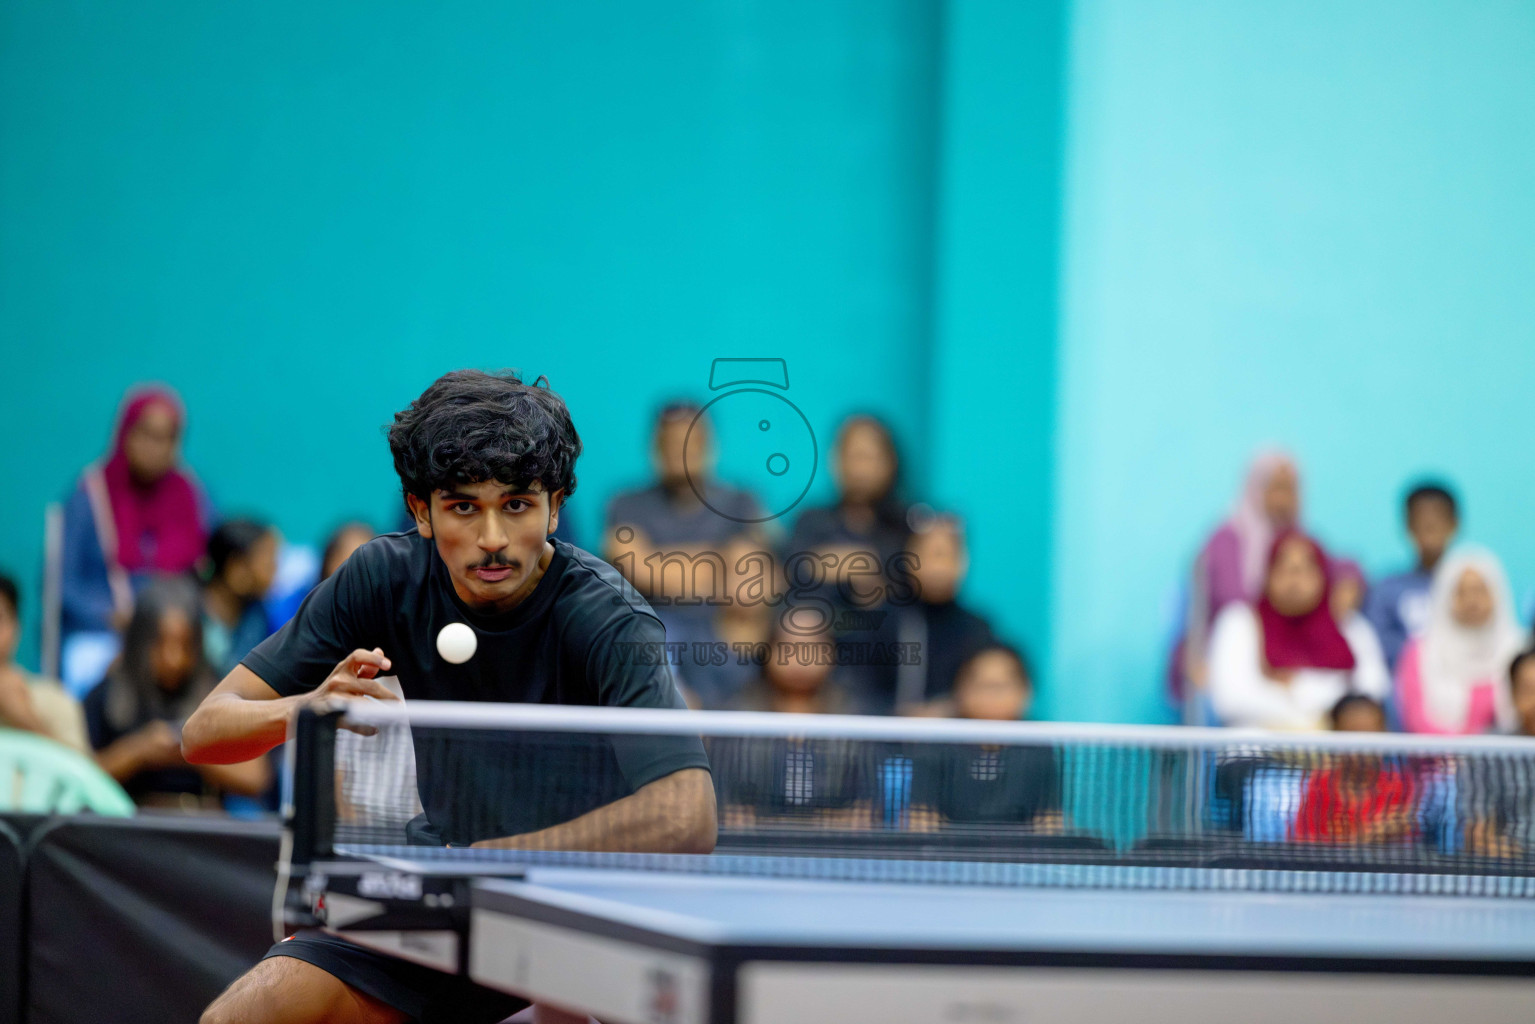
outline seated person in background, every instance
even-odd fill
[[[359,521],[353,521],[344,524],[331,533],[323,548],[318,582],[322,582],[332,576],[356,550],[375,536],[375,532],[369,524]]]
[[[1249,467],[1243,489],[1230,516],[1206,542],[1196,562],[1189,597],[1184,637],[1179,647],[1182,663],[1173,670],[1192,683],[1195,690],[1205,687],[1207,675],[1206,657],[1210,632],[1219,614],[1229,605],[1257,602],[1264,586],[1266,565],[1276,535],[1296,528],[1300,519],[1299,477],[1295,461],[1287,453],[1272,451],[1258,454]]]
[[[1488,856],[1518,857],[1535,848],[1535,778],[1523,767],[1478,761],[1474,762],[1466,785],[1460,789],[1464,818],[1467,823],[1467,846],[1470,851]],[[1535,649],[1526,648],[1512,659],[1507,676],[1517,735],[1535,737]]]
[[[845,714],[856,711],[835,675],[835,648],[830,631],[823,629],[801,634],[790,629],[785,622],[785,616],[793,621],[793,614],[780,609],[769,642],[769,653],[757,679],[747,684],[729,705],[734,710]]]
[[[1340,629],[1332,617],[1326,555],[1317,543],[1299,532],[1282,532],[1272,545],[1265,582],[1255,606],[1244,603],[1228,605],[1216,620],[1209,649],[1209,689],[1214,710],[1224,724],[1282,729],[1313,729],[1321,727],[1328,711],[1345,693],[1356,692],[1383,700],[1390,684],[1367,625],[1356,619]]]
[[[877,602],[896,582],[887,571],[895,555],[901,552],[908,529],[906,505],[896,496],[901,461],[889,428],[873,415],[854,415],[842,423],[833,450],[833,469],[838,492],[836,504],[806,509],[797,519],[786,550],[785,560],[811,555],[822,558],[829,587],[845,605],[864,606]]]
[[[1444,484],[1426,482],[1413,487],[1405,501],[1406,525],[1417,555],[1416,564],[1409,570],[1381,580],[1371,589],[1364,612],[1376,630],[1390,669],[1396,670],[1407,641],[1422,631],[1428,620],[1428,596],[1434,570],[1458,530],[1458,508],[1455,496]]]
[[[952,516],[933,516],[917,520],[905,546],[910,556],[910,575],[915,601],[909,605],[887,604],[879,629],[870,633],[846,632],[841,639],[852,642],[871,634],[880,645],[904,644],[917,652],[917,658],[897,664],[874,664],[864,670],[870,692],[865,702],[871,711],[944,717],[952,713],[951,692],[959,665],[980,650],[996,642],[989,621],[959,603],[958,595],[968,570],[969,558],[962,521]]]
[[[272,632],[262,601],[270,588],[277,572],[278,536],[269,525],[250,519],[239,518],[225,521],[216,528],[209,540],[207,549],[208,575],[203,592],[205,614],[203,626],[209,662],[220,675],[227,674],[258,644]]]
[[[190,765],[181,754],[181,725],[218,682],[205,657],[197,590],[190,582],[175,577],[155,581],[141,591],[125,632],[123,650],[100,685],[85,700],[85,715],[97,762],[142,805],[186,809],[217,809],[219,793],[256,796],[268,788],[272,777],[266,758],[226,765]]]
[[[0,575],[0,728],[18,729],[43,735],[86,754],[90,753],[83,714],[78,702],[56,681],[32,675],[14,662],[20,637],[19,592],[15,582],[8,576]]]
[[[871,775],[864,762],[869,748],[840,740],[777,738],[718,741],[709,748],[728,828],[741,829],[763,824],[765,819],[835,828],[863,828],[871,824]],[[734,710],[810,713],[845,713],[850,709],[839,685],[832,680],[835,649],[829,631],[802,636],[786,630],[781,619],[774,631],[760,680],[746,687],[732,704]]]
[[[722,602],[707,609],[707,614],[675,621],[666,634],[669,643],[680,644],[676,675],[689,704],[695,708],[716,709],[728,706],[763,672],[761,662],[749,652],[770,641],[773,621],[783,589],[781,569],[773,553],[741,536],[731,539],[720,551],[723,558]]]
[[[739,535],[757,536],[752,523],[763,515],[757,500],[750,493],[713,480],[715,455],[709,422],[695,403],[674,402],[661,409],[654,428],[652,454],[657,480],[651,486],[618,494],[608,504],[603,555],[644,595],[668,629],[683,618],[702,619],[709,614],[695,577],[706,571],[693,569],[701,557],[716,561],[726,544]],[[700,491],[709,499],[707,505],[699,497]]]
[[[1295,841],[1359,844],[1409,841],[1417,837],[1416,810],[1418,786],[1412,774],[1402,765],[1389,762],[1379,753],[1348,752],[1328,757],[1329,764],[1309,774],[1303,789],[1293,831]],[[1386,730],[1385,709],[1376,699],[1360,694],[1349,694],[1339,699],[1328,714],[1333,731],[1382,732]]]
[[[1506,667],[1524,640],[1515,618],[1511,593],[1500,561],[1487,549],[1466,546],[1439,561],[1428,597],[1427,617],[1421,634],[1407,641],[1396,672],[1396,699],[1405,731],[1438,734],[1472,734],[1515,725],[1505,686]]]
[[[155,387],[132,390],[120,412],[109,455],[84,470],[65,508],[62,554],[62,670],[65,683],[77,697],[97,681],[118,645],[116,633],[132,610],[134,590],[154,574],[179,574],[191,571],[203,553],[207,531],[203,494],[189,471],[178,466],[185,415],[179,399],[170,389]]]
[[[909,828],[922,832],[947,824],[1024,824],[1043,831],[1058,831],[1061,825],[1061,783],[1054,752],[1049,745],[1026,744],[973,746],[935,743],[916,757]],[[1029,671],[1018,649],[994,642],[975,653],[959,667],[954,684],[952,704],[956,717],[990,721],[1018,721],[1026,717],[1034,694]]]

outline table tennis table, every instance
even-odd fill
[[[989,865],[990,877],[976,878],[974,865],[835,858],[695,857],[369,847],[336,850],[337,861],[314,865],[306,884],[328,929],[349,939],[542,1002],[588,1013],[609,1024],[715,1024],[1098,1021],[1190,1023],[1199,1020],[1402,1022],[1535,1021],[1535,900],[1482,895],[1388,894],[1390,880],[1367,872],[1354,882],[1329,873],[1317,891],[1264,891],[1265,878],[1237,879],[1231,871],[1033,864]]]

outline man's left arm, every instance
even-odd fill
[[[717,828],[714,791],[710,773],[704,768],[683,768],[638,788],[636,792],[564,823],[522,835],[479,841],[471,845],[478,848],[616,852],[707,854],[713,850]]]

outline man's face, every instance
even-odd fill
[[[866,423],[859,423],[849,428],[843,439],[838,455],[836,474],[842,496],[849,502],[866,503],[877,501],[890,489],[895,476],[896,468],[884,439],[878,429]]]
[[[1458,525],[1454,514],[1446,501],[1429,496],[1414,502],[1408,512],[1408,529],[1419,557],[1420,565],[1426,569],[1431,569],[1436,565],[1454,536]]]
[[[537,481],[523,488],[494,481],[485,481],[434,492],[428,504],[413,495],[407,499],[422,536],[433,540],[460,599],[476,610],[489,613],[505,612],[517,606],[536,585],[549,534],[557,524],[557,509],[562,493],[547,494]]]
[[[655,459],[657,472],[663,485],[675,491],[687,486],[689,470],[701,484],[712,469],[708,444],[708,429],[701,420],[695,427],[693,419],[684,416],[664,420],[658,425],[655,437]]]

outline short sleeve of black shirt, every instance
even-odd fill
[[[383,649],[407,699],[684,708],[661,653],[665,629],[636,591],[606,562],[556,539],[553,558],[532,594],[508,614],[486,616],[463,604],[431,542],[411,533],[374,538],[306,598],[292,620],[248,655],[243,663],[282,695],[311,691],[354,648]],[[679,736],[610,736],[597,754],[565,752],[564,760],[493,731],[413,729],[420,797],[432,825],[448,843],[529,832],[577,816],[683,768],[709,767],[698,738]],[[435,652],[439,630],[453,621],[468,624],[477,636],[476,654],[463,664],[448,664]]]

